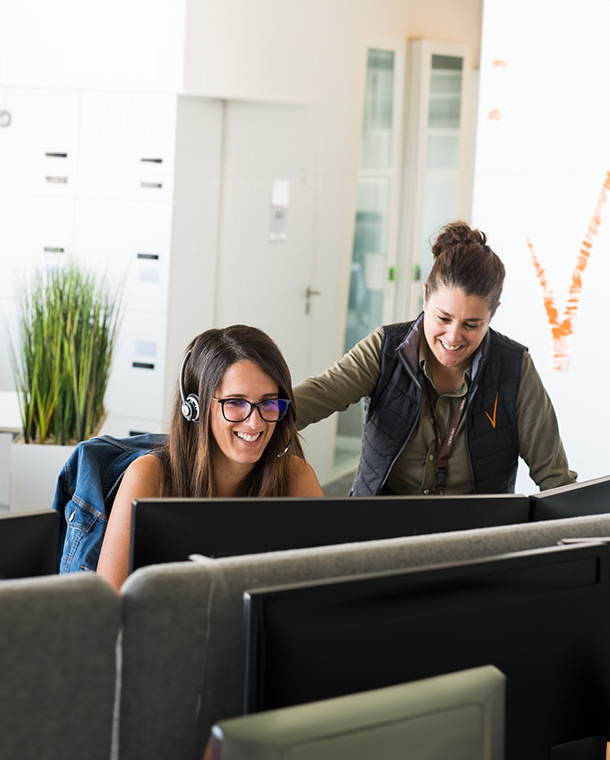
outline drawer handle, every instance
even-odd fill
[[[164,163],[162,158],[150,158],[144,157],[140,159],[141,162],[146,163],[151,163],[160,164]]]
[[[162,183],[148,182],[140,182],[140,186],[143,188],[147,188],[158,189],[162,188]]]
[[[132,362],[132,367],[141,369],[154,370],[155,366],[154,363],[136,362]]]
[[[137,253],[137,257],[138,259],[147,260],[159,260],[160,257],[159,254],[147,253]]]
[[[44,249],[44,253],[55,253],[53,254],[62,253],[62,255],[65,251],[66,250],[62,247],[44,246],[43,251]]]
[[[46,176],[45,179],[47,183],[54,184],[67,184],[68,180],[67,176],[62,177],[58,176]]]
[[[47,152],[46,151],[45,156],[51,158],[67,158],[68,154],[67,153],[57,152]]]

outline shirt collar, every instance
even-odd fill
[[[424,375],[430,382],[436,392],[436,388],[430,374],[427,370],[427,363],[429,356],[429,348],[425,339],[422,333],[418,348],[418,363],[420,368]],[[467,392],[471,382],[472,370],[472,366],[481,351],[481,346],[479,346],[472,356],[473,361],[464,371],[462,385],[452,393],[447,395],[451,395],[462,396]]]

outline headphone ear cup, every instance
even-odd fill
[[[199,418],[199,411],[200,413],[198,396],[195,394],[189,394],[183,401],[181,408],[182,413],[186,420],[192,422],[197,422]]]

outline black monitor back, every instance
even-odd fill
[[[608,545],[592,544],[585,547],[556,547],[477,561],[250,592],[245,596],[246,656],[246,712],[271,709],[339,696],[489,664],[496,666],[507,676],[506,708],[507,760],[552,760],[551,747],[571,742],[596,741],[592,737],[607,734],[610,727],[610,561]]]
[[[508,494],[504,495],[468,496],[382,497],[231,499],[135,499],[133,508],[130,556],[130,570],[151,564],[186,560],[192,554],[220,557],[459,530],[527,522],[529,517],[529,501],[527,496]]]
[[[27,512],[14,514],[8,513],[0,516],[0,579],[30,577],[57,573],[59,528],[60,524],[60,514],[52,509],[43,511]]]
[[[599,514],[610,513],[610,475],[599,478],[572,484],[534,494],[530,496],[532,506],[531,519],[537,521],[595,515]]]

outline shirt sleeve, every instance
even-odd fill
[[[568,462],[560,436],[558,423],[553,406],[529,353],[525,352],[523,359],[521,379],[516,401],[516,414],[519,433],[519,450],[521,458],[528,464],[531,479],[539,486],[541,491],[575,482],[578,474],[569,469]]]
[[[358,402],[361,398],[371,395],[379,376],[380,368],[380,355],[384,332],[382,326],[358,343],[331,367],[320,375],[307,378],[293,388],[297,414],[297,428],[302,429],[329,416],[334,412],[346,410],[350,405]]]

